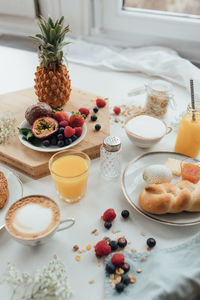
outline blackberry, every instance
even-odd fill
[[[127,218],[129,217],[129,211],[128,210],[124,210],[121,212],[121,216],[126,219]]]
[[[98,107],[94,107],[93,109],[94,113],[96,113],[100,110],[99,109]]]
[[[118,242],[114,241],[110,241],[109,244],[111,248],[112,252],[113,251],[117,250],[118,246]]]
[[[124,248],[127,244],[127,241],[125,237],[120,237],[118,240],[118,245],[120,248]]]
[[[106,229],[110,229],[112,227],[112,223],[110,222],[106,222],[105,221],[104,226]]]
[[[109,261],[106,265],[106,272],[110,274],[111,274],[115,273],[116,267],[110,262]]]
[[[147,241],[147,245],[150,247],[148,248],[153,248],[156,244],[156,240],[153,238],[148,238]]]
[[[96,115],[92,115],[91,117],[91,121],[93,121],[93,122],[97,120],[97,116]]]

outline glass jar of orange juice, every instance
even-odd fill
[[[183,154],[193,158],[197,157],[200,152],[200,104],[199,102],[197,106],[196,104],[196,109],[192,109],[189,105],[187,112],[182,119],[180,123],[176,141],[175,148],[175,152]]]

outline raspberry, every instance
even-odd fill
[[[111,261],[116,267],[119,267],[123,265],[124,263],[124,255],[120,254],[121,253],[117,253],[113,255]]]
[[[87,117],[89,114],[89,110],[86,108],[80,108],[79,111],[80,113],[85,115]]]
[[[78,138],[79,137],[82,135],[82,127],[76,127],[74,128],[75,130],[75,134]]]
[[[103,216],[103,220],[106,222],[111,222],[116,218],[116,214],[114,210],[115,209],[110,209],[112,208],[108,209],[104,212]]]
[[[75,134],[75,129],[69,126],[66,126],[64,131],[64,135],[66,138],[70,138],[71,136]]]
[[[111,253],[111,248],[105,240],[101,240],[103,241],[99,241],[95,246],[95,252],[97,256],[103,256],[107,255]]]
[[[98,108],[102,108],[106,106],[106,101],[102,99],[98,98],[97,100],[96,98],[96,104]]]
[[[120,107],[114,107],[113,112],[117,115],[119,115],[121,111]]]
[[[64,127],[64,128],[69,125],[69,122],[66,120],[59,122],[59,127]]]

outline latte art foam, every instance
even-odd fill
[[[37,238],[46,234],[52,230],[56,227],[60,219],[60,214],[58,206],[50,199],[43,196],[30,196],[22,199],[13,204],[8,211],[6,218],[6,225],[9,231],[14,235],[23,238]]]

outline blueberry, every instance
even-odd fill
[[[147,245],[150,247],[148,248],[153,248],[156,244],[156,242],[154,238],[148,238],[147,241]]]
[[[116,291],[120,293],[123,292],[124,288],[124,284],[120,282],[121,283],[116,284],[115,289],[118,290]]]
[[[56,136],[53,136],[50,141],[51,145],[57,145],[57,140]]]
[[[63,134],[59,133],[57,136],[58,141],[59,140],[63,140],[64,136]]]
[[[59,140],[57,143],[58,148],[59,147],[63,147],[65,144],[63,140]]]
[[[98,131],[101,129],[101,125],[100,124],[96,124],[95,126],[95,130]]]
[[[127,241],[125,237],[120,237],[118,240],[118,245],[120,248],[124,248],[127,244]]]
[[[110,274],[116,273],[115,272],[116,268],[115,265],[112,264],[112,262],[108,262],[106,265],[106,272]]]
[[[47,140],[43,140],[42,143],[43,146],[48,147],[50,146],[50,141],[46,139]]]
[[[72,143],[72,139],[70,138],[68,138],[68,143],[71,144]]]
[[[78,137],[76,135],[72,135],[71,138],[72,142],[75,142],[73,141],[77,140]]]
[[[64,142],[66,146],[70,145],[70,143],[69,138],[65,138],[64,141]]]
[[[124,263],[121,267],[124,271],[126,274],[130,269],[130,265],[128,263]]]
[[[111,248],[112,252],[113,251],[117,250],[118,246],[118,242],[116,241],[110,241],[109,244]]]
[[[110,222],[106,222],[105,221],[104,226],[106,229],[110,229],[112,227],[112,223]]]
[[[97,113],[99,109],[98,107],[94,107],[93,109],[94,113]]]
[[[65,127],[64,129],[64,127],[60,127],[58,132],[64,134]]]
[[[126,285],[128,285],[130,283],[130,279],[128,275],[127,274],[123,274],[121,278],[121,282]]]
[[[97,120],[97,116],[96,115],[92,115],[91,117],[91,121],[93,121],[93,122]]]
[[[126,219],[127,218],[129,217],[129,211],[128,210],[124,210],[121,212],[121,216]]]

